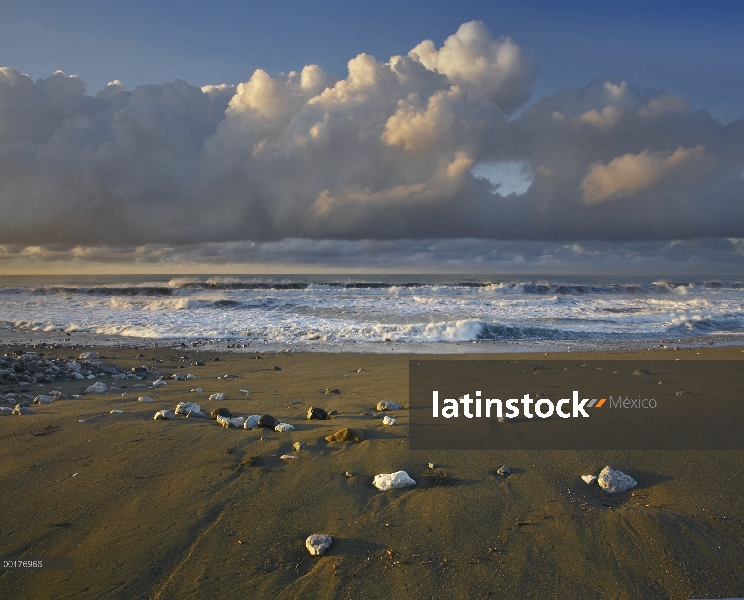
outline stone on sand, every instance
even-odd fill
[[[293,443],[293,447],[295,451],[300,451],[306,449],[307,447],[306,443],[299,441]]]
[[[26,406],[23,406],[19,404],[13,409],[12,414],[15,415],[22,415],[33,414],[34,412],[32,409]]]
[[[193,411],[197,412],[201,412],[201,406],[191,402],[181,402],[176,406],[175,413],[177,414],[188,415],[189,412]]]
[[[597,481],[597,477],[593,475],[582,475],[581,478],[586,484],[592,484]]]
[[[216,421],[221,425],[226,428],[235,427],[240,428],[244,428],[245,417],[234,417],[234,418],[219,416],[216,417]]]
[[[328,414],[324,409],[316,407],[309,407],[307,414],[307,419],[311,419],[324,420],[328,419]]]
[[[388,400],[382,400],[377,404],[376,411],[383,411],[400,410],[403,408],[395,402]]]
[[[295,427],[290,424],[286,423],[280,423],[276,425],[274,429],[278,432],[285,432],[294,431]]]
[[[245,419],[244,428],[252,430],[258,428],[258,423],[261,417],[260,415],[251,415]]]
[[[83,352],[83,353],[79,355],[79,359],[82,360],[94,360],[97,358],[97,354],[94,352]]]
[[[637,482],[629,476],[618,470],[614,470],[607,465],[600,473],[597,481],[604,491],[610,494],[624,492],[636,486]]]
[[[266,428],[273,429],[280,424],[279,420],[269,414],[265,414],[260,417],[256,425],[260,428]]]
[[[221,401],[225,399],[225,394],[223,393],[216,393],[209,396],[209,400],[212,401]]]
[[[231,418],[232,416],[231,412],[227,408],[221,407],[212,411],[211,416],[212,419],[215,420],[219,417]]]
[[[36,404],[49,404],[54,400],[53,396],[47,395],[38,395],[34,398],[33,403]]]
[[[386,425],[391,426],[395,426],[397,423],[396,419],[390,417],[386,415],[383,418],[383,424]]]
[[[154,416],[154,420],[174,420],[177,418],[175,412],[168,410],[162,410],[157,412]]]
[[[312,556],[322,556],[330,547],[333,541],[331,536],[326,534],[312,534],[306,540],[306,547]]]
[[[498,476],[506,477],[511,474],[511,470],[507,467],[505,466],[501,466],[496,472]]]
[[[92,385],[86,388],[85,393],[102,393],[107,391],[107,386],[101,382],[97,382]]]
[[[144,396],[143,397],[139,397],[137,401],[140,402],[154,402],[154,399],[150,397]]]
[[[374,477],[373,484],[379,491],[386,491],[395,488],[401,488],[416,485],[416,482],[404,471],[399,471],[389,474],[379,474]]]
[[[645,375],[650,375],[650,372],[646,369],[636,369],[633,373],[633,375],[638,375],[636,376]]]
[[[347,441],[362,442],[365,438],[365,431],[361,429],[344,428],[344,429],[339,430],[332,434],[325,437],[325,440],[329,442]]]

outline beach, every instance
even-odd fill
[[[0,598],[82,597],[109,598],[567,598],[704,598],[742,596],[744,589],[741,549],[744,541],[743,451],[585,451],[515,450],[429,451],[408,449],[408,361],[433,357],[403,353],[219,352],[174,346],[97,348],[70,345],[53,347],[6,347],[0,355],[26,350],[65,360],[90,351],[123,373],[147,365],[146,379],[96,378],[107,386],[106,392],[81,394],[92,380],[32,384],[24,394],[32,397],[55,389],[71,398],[32,406],[33,415],[0,414],[0,501],[5,509],[0,547],[2,557],[73,557],[74,571],[5,570],[0,575]],[[732,346],[604,352],[571,353],[572,359],[650,362],[657,360],[742,360],[742,348]],[[180,416],[175,420],[153,420],[154,413],[187,401],[197,403],[206,414],[221,406],[240,416],[269,414],[297,428],[291,432],[222,427],[212,419]],[[633,477],[639,484],[627,493],[609,495],[581,480],[582,474],[597,474],[608,465]],[[405,470],[417,485],[383,492],[371,485],[375,475]],[[334,543],[322,557],[310,556],[304,540],[315,533],[331,534]],[[476,355],[480,360],[547,361],[554,356],[512,353]],[[363,442],[326,442],[325,437],[345,427],[364,430]],[[390,414],[398,424],[385,427],[375,406],[385,398],[403,406]],[[331,412],[329,420],[306,420],[310,406]],[[197,375],[191,380],[166,379],[175,373]],[[151,387],[158,373],[168,385]],[[503,465],[512,471],[507,477],[495,473]],[[225,393],[225,400],[208,400],[214,393]]]

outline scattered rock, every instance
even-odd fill
[[[269,414],[264,414],[259,418],[257,425],[260,428],[265,428],[274,429],[280,422],[276,418]]]
[[[97,354],[94,352],[85,352],[81,354],[80,353],[79,360],[93,360],[97,359]]]
[[[144,396],[143,397],[139,397],[137,401],[140,402],[154,402],[154,399],[150,397]]]
[[[273,428],[278,432],[285,432],[294,431],[295,427],[290,424],[286,423],[279,423]]]
[[[110,414],[123,414],[124,411],[118,409],[114,409],[110,411]]]
[[[306,419],[328,420],[328,414],[324,409],[316,407],[309,407]]]
[[[404,470],[389,474],[379,474],[374,477],[373,484],[379,491],[386,491],[390,489],[417,485],[416,483]]]
[[[36,404],[49,404],[54,400],[53,396],[45,395],[38,395],[34,398],[33,403]]]
[[[597,481],[597,477],[593,475],[584,475],[580,478],[587,484],[592,484]]]
[[[216,409],[211,412],[211,419],[215,420],[219,417],[231,418],[232,416],[231,412],[227,408],[221,407]]]
[[[386,415],[383,418],[383,425],[391,426],[395,426],[397,423],[396,419],[390,417]]]
[[[231,418],[218,415],[215,420],[221,425],[226,428],[234,427],[243,428],[244,426],[245,418],[241,417],[237,417]]]
[[[293,447],[295,451],[301,451],[306,449],[307,448],[307,444],[303,442],[298,441],[293,443]]]
[[[86,394],[91,393],[102,393],[107,391],[107,386],[101,382],[97,382],[92,385],[86,388],[85,392]]]
[[[177,418],[175,413],[169,410],[162,410],[157,412],[154,416],[154,420],[162,420],[160,419],[169,420],[174,420]]]
[[[217,356],[212,359],[215,362],[219,362],[221,360],[220,357]]]
[[[273,369],[275,371],[281,371],[282,369],[282,368],[278,366],[274,366]]]
[[[377,403],[376,411],[385,411],[400,410],[403,408],[396,403],[389,400],[383,400]]]
[[[187,380],[191,380],[198,379],[198,375],[192,374],[187,374],[186,377]]]
[[[332,543],[332,536],[325,534],[313,534],[306,539],[306,547],[312,556],[322,556],[330,547]]]
[[[505,477],[509,476],[511,474],[511,470],[507,467],[505,466],[501,466],[501,467],[497,469],[496,474],[500,476]]]
[[[299,457],[291,455],[288,455],[284,454],[286,455],[281,455],[280,458],[282,460],[291,460],[298,459]]]
[[[202,388],[193,388],[189,391],[194,392],[201,393],[203,391]]]
[[[326,394],[341,394],[340,389],[337,388],[331,389],[326,388],[324,392]]]
[[[349,478],[354,476],[352,472],[346,471],[345,474],[346,477],[350,477]]]
[[[345,428],[325,437],[325,440],[329,442],[347,441],[362,442],[366,437],[364,429],[357,429]]]
[[[260,415],[251,415],[247,417],[243,427],[246,429],[250,429],[250,430],[258,428],[258,423],[261,417]]]
[[[435,464],[433,463],[428,463],[428,468],[431,469],[435,469]]]
[[[171,375],[171,379],[175,380],[182,381],[186,380],[186,376],[181,373],[178,373]]]
[[[339,414],[337,413],[339,412],[335,409],[333,409],[329,411],[326,413],[330,416]]]
[[[153,387],[162,387],[167,385],[167,382],[162,380],[163,379],[159,379],[155,381],[152,384]]]
[[[198,416],[200,415],[207,416],[203,414],[199,405],[189,402],[183,402],[178,404],[174,413],[189,416]],[[190,413],[194,413],[193,415]]]
[[[23,415],[32,414],[35,412],[30,408],[26,406],[16,405],[16,407],[12,410],[12,414],[15,415]]]
[[[650,375],[650,372],[646,369],[636,369],[633,373],[633,375],[638,375],[636,376],[645,375]]]
[[[221,401],[225,400],[225,394],[223,393],[216,393],[209,396],[209,400],[212,401]]]
[[[0,412],[5,412],[12,413],[13,411],[14,410],[10,407],[0,407]]]
[[[610,494],[624,492],[636,486],[637,482],[629,476],[618,470],[614,470],[607,465],[600,473],[597,481],[604,491]]]
[[[674,394],[677,396],[679,396],[687,394],[687,393],[689,393],[684,390],[679,390]]]

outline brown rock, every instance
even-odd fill
[[[344,441],[362,442],[365,438],[365,433],[363,429],[358,429],[344,428],[331,435],[325,437],[325,440],[329,442]]]

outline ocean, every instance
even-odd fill
[[[636,347],[646,344],[728,342],[744,340],[744,282],[735,280],[666,280],[637,278],[458,275],[371,275],[191,276],[120,275],[116,276],[0,276],[0,338],[14,343],[51,339],[114,344],[213,344],[248,350],[384,351],[465,352],[513,349],[564,349],[572,347]]]

